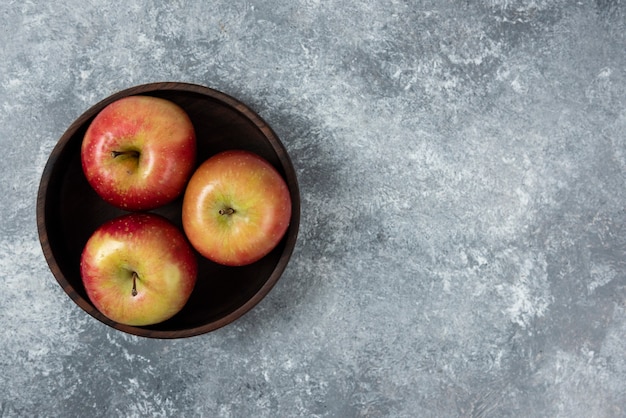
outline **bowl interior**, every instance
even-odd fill
[[[37,205],[37,215],[40,239],[45,256],[56,279],[70,297],[82,308],[97,319],[112,327],[132,334],[157,338],[178,338],[206,333],[232,322],[252,308],[269,292],[284,270],[294,248],[299,224],[300,200],[296,175],[286,150],[270,127],[257,115],[246,106],[230,96],[202,86],[180,83],[153,83],[128,89],[115,94],[93,106],[72,124],[61,138],[52,153],[42,176]],[[197,165],[216,153],[229,149],[244,149],[257,153],[272,163],[285,179],[289,187],[292,201],[292,217],[289,229],[280,244],[268,255],[254,264],[241,267],[229,267],[218,265],[197,254],[199,269],[198,279],[192,295],[182,311],[167,321],[147,327],[126,326],[112,321],[97,311],[87,297],[80,275],[80,258],[82,250],[91,234],[103,223],[127,212],[111,206],[102,200],[89,185],[82,171],[80,156],[80,148],[85,131],[97,113],[110,103],[122,97],[139,94],[155,96],[170,100],[178,104],[188,113],[196,130],[198,154]],[[181,213],[182,196],[170,204],[152,211],[164,216],[182,229]]]

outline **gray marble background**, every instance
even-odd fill
[[[0,172],[0,333],[0,416],[88,417],[137,416],[277,417],[626,417],[626,3],[622,0],[560,0],[404,1],[398,0],[126,1],[67,0],[63,2],[5,1],[0,5]],[[38,242],[34,204],[41,173],[54,144],[73,120],[93,104],[118,90],[152,81],[186,81],[213,87],[243,100],[271,124],[291,154],[302,189],[302,222],[298,245],[283,278],[261,304],[237,322],[210,334],[177,341],[150,340],[122,334],[94,320],[72,303],[50,273]]]

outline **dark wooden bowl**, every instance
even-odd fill
[[[52,152],[43,173],[37,197],[37,217],[39,237],[45,257],[54,276],[69,297],[91,316],[116,329],[135,335],[154,338],[184,338],[209,332],[233,322],[254,307],[274,286],[286,267],[295,245],[300,221],[300,198],[296,175],[287,151],[269,125],[247,106],[224,93],[202,86],[183,83],[153,83],[134,87],[116,93],[93,106],[77,119],[62,136]],[[188,302],[180,313],[167,321],[151,326],[137,327],[120,324],[107,318],[96,309],[87,296],[80,275],[80,254],[90,235],[104,222],[126,213],[105,203],[88,184],[82,170],[80,158],[80,148],[85,131],[97,113],[110,103],[123,97],[140,94],[155,96],[171,100],[186,110],[195,126],[198,144],[198,165],[212,155],[227,149],[244,149],[257,153],[273,164],[285,179],[291,192],[292,206],[291,224],[284,238],[272,252],[254,264],[242,267],[227,267],[216,264],[198,255],[199,271],[197,284]],[[174,202],[152,211],[166,217],[182,229],[181,213],[182,196]]]

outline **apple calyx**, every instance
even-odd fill
[[[134,298],[137,294],[138,294],[136,284],[136,282],[138,278],[138,274],[134,271],[132,273],[133,285],[131,293]]]
[[[232,208],[231,207],[227,207],[227,208],[220,209],[218,213],[221,215],[231,215],[235,213],[235,210]]]

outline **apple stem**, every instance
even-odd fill
[[[133,150],[130,150],[126,151],[112,151],[111,154],[113,158],[115,158],[119,156],[129,156],[133,158],[138,158],[141,154],[137,151]]]
[[[136,281],[138,277],[137,273],[133,271],[132,275],[133,283],[132,292],[131,292],[133,297],[137,295]]]
[[[235,211],[233,208],[227,207],[229,208],[220,209],[219,212],[220,215],[231,215],[236,212]]]

